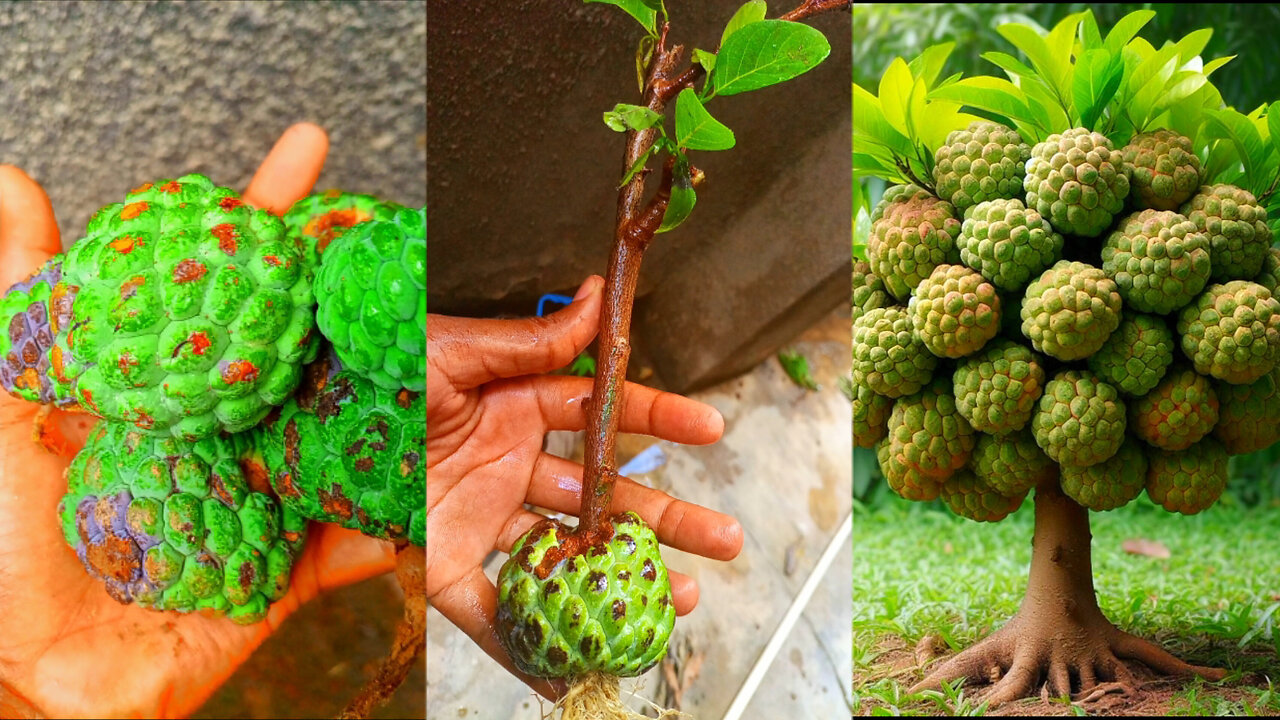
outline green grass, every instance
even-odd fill
[[[1280,612],[1280,510],[1273,508],[1242,509],[1227,497],[1206,512],[1191,517],[1169,514],[1143,496],[1123,509],[1092,515],[1094,578],[1101,608],[1120,628],[1160,642],[1174,653],[1200,664],[1229,668],[1228,687],[1244,678],[1274,677],[1280,651],[1280,634],[1275,628]],[[901,671],[886,679],[886,649],[912,648],[924,635],[939,635],[953,652],[965,648],[997,629],[1016,612],[1025,588],[1034,518],[1030,499],[1017,513],[997,524],[978,524],[930,507],[895,500],[860,513],[854,524],[855,561],[853,603],[854,705],[877,714],[983,714],[986,708],[973,700],[972,692],[956,688],[912,696],[905,690],[919,675]],[[1220,687],[1194,682],[1172,697],[1169,710],[1178,714],[1273,714],[1280,709],[1280,696],[1266,679],[1261,687],[1237,688],[1225,698]],[[1159,541],[1170,549],[1171,559],[1159,559],[1123,553],[1120,543],[1133,537]]]

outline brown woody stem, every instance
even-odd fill
[[[661,223],[671,191],[673,158],[668,158],[658,190],[648,204],[642,206],[647,174],[639,171],[619,191],[616,213],[614,246],[606,276],[599,336],[599,357],[588,412],[583,484],[578,529],[579,533],[592,533],[608,523],[614,484],[617,480],[616,439],[630,349],[629,338],[632,310],[643,255]],[[660,114],[682,89],[690,87],[706,73],[698,64],[676,71],[684,49],[681,45],[667,46],[669,23],[665,23],[647,70],[642,98],[644,106]],[[627,132],[623,168],[624,175],[658,139],[657,127]],[[808,0],[781,19],[798,20],[818,13],[852,5],[850,0]],[[701,172],[692,172],[695,184],[701,179]]]

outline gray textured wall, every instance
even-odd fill
[[[0,4],[0,162],[17,164],[42,183],[52,198],[66,245],[75,240],[96,208],[120,200],[129,189],[145,181],[193,172],[208,174],[215,182],[242,190],[279,134],[292,123],[309,119],[330,133],[331,151],[318,188],[341,187],[420,206],[426,201],[426,2],[416,2],[192,2],[64,2]]]

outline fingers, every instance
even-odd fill
[[[743,546],[743,529],[734,517],[694,504],[676,499],[661,491],[646,487],[627,478],[619,478],[615,484],[612,511],[633,510],[653,528],[660,542],[678,549],[713,559],[727,561],[736,557]],[[579,511],[583,468],[580,464],[542,452],[536,463],[526,502],[559,512],[575,514]]]
[[[11,165],[0,165],[0,293],[6,291],[11,285],[28,277],[46,260],[61,251],[59,232],[51,203],[43,189],[20,169]]]
[[[553,682],[528,676],[517,669],[501,644],[496,630],[497,590],[478,565],[471,573],[428,599],[429,603],[466,634],[490,656],[540,694],[550,699],[556,699],[568,689],[562,681]]]
[[[500,534],[494,548],[508,554],[515,542],[538,522],[547,519],[541,515],[522,509],[514,513]],[[695,580],[689,576],[668,569],[672,593],[672,599],[677,615],[686,615],[695,608],[699,595],[699,591]]]
[[[723,416],[714,407],[682,396],[633,383],[626,383],[619,420],[621,432],[644,434],[683,444],[702,445],[713,443],[720,439],[724,430]],[[532,381],[520,380],[495,385],[489,392],[505,391],[528,394],[537,404],[548,430],[581,430],[586,426],[588,401],[593,390],[593,380],[589,378],[565,376],[545,376]]]
[[[329,145],[325,131],[316,125],[304,122],[293,125],[283,133],[261,164],[242,196],[246,203],[281,216],[294,203],[305,196],[311,191],[323,168]]]
[[[429,316],[427,325],[428,359],[432,369],[441,373],[458,390],[469,389],[495,379],[547,372],[565,366],[590,343],[598,328],[603,278],[592,276],[583,283],[571,305],[549,316],[507,320],[458,318],[436,315]]]

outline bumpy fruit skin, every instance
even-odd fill
[[[1159,384],[1147,394],[1129,402],[1128,426],[1134,434],[1152,446],[1168,450],[1183,450],[1198,441],[1210,432],[1219,420],[1219,400],[1208,378],[1184,367],[1170,370]]]
[[[1109,227],[1114,217],[1122,211],[1130,189],[1129,177],[1121,154],[1105,136],[1082,128],[1076,128],[1049,137],[1033,147],[1026,165],[1026,207],[1035,208],[1058,232],[1086,237],[1098,237]]]
[[[596,671],[627,678],[643,673],[663,658],[676,616],[668,576],[654,532],[633,512],[615,515],[597,537],[579,536],[558,521],[547,519],[537,524],[517,541],[498,575],[498,637],[520,670],[536,677],[570,678]]]
[[[1007,340],[997,340],[980,353],[961,361],[953,376],[953,389],[959,411],[975,430],[985,433],[999,434],[1021,430],[1029,420],[1044,389],[1045,373],[1041,360],[1028,348]]]
[[[51,367],[50,354],[54,341],[50,323],[49,301],[53,290],[61,278],[62,255],[58,255],[48,261],[27,279],[14,285],[0,300],[0,359],[0,386],[15,397],[28,401],[65,407],[74,407],[77,403],[64,386],[55,383],[48,373]]]
[[[1120,153],[1129,172],[1132,197],[1137,207],[1161,210],[1175,210],[1195,194],[1200,184],[1201,163],[1194,150],[1190,139],[1166,129],[1135,135]]]
[[[1219,422],[1214,426],[1213,433],[1231,455],[1244,454],[1267,448],[1280,440],[1280,365],[1274,370],[1250,384],[1235,384],[1216,382],[1214,387],[1219,400]]]
[[[985,481],[968,470],[961,470],[942,484],[940,497],[956,515],[980,522],[996,522],[1002,520],[1020,507],[1026,493],[1011,497],[999,493]]]
[[[940,357],[958,358],[974,353],[999,332],[1000,300],[994,287],[980,274],[962,265],[939,265],[930,276],[919,284],[909,306],[912,313],[916,332],[930,352]]]
[[[1088,367],[1103,380],[1113,385],[1123,394],[1134,397],[1144,395],[1158,384],[1172,363],[1177,340],[1163,318],[1149,315],[1126,313],[1118,327],[1098,351],[1088,358]]]
[[[1058,373],[1047,385],[1031,422],[1031,429],[1038,445],[1055,461],[1064,466],[1084,467],[1105,461],[1115,454],[1124,440],[1126,423],[1125,408],[1114,388],[1087,371],[1069,370]]]
[[[1061,258],[1064,239],[1033,209],[1028,209],[1019,198],[990,200],[974,206],[965,215],[958,241],[961,259],[964,264],[976,270],[1003,291],[1016,291],[1022,289],[1029,281]]]
[[[889,420],[888,431],[889,452],[906,467],[936,480],[944,480],[968,462],[976,440],[974,430],[958,412],[948,377],[938,377],[917,394],[902,398],[895,403]]]
[[[954,206],[935,197],[914,184],[890,187],[872,213],[872,226],[868,246],[869,263],[875,275],[883,281],[887,290],[899,301],[906,300],[914,288],[939,265],[959,263],[959,252],[955,242],[962,226]]]
[[[282,217],[289,236],[295,243],[302,257],[312,267],[318,267],[323,253],[331,243],[348,229],[360,223],[372,220],[387,221],[403,208],[399,205],[385,201],[371,195],[349,193],[334,189],[308,196],[296,202]]]
[[[1196,372],[1232,383],[1251,383],[1271,371],[1280,359],[1280,302],[1263,286],[1247,281],[1233,281],[1222,285],[1210,285],[1196,300],[1181,311],[1177,325],[1183,351],[1194,364]]]
[[[882,472],[891,490],[909,501],[926,502],[939,498],[942,480],[928,476],[905,464],[901,455],[895,453],[891,443],[887,438],[876,443],[876,454]]]
[[[1021,310],[1022,331],[1038,351],[1064,361],[1083,359],[1098,351],[1120,323],[1122,302],[1116,283],[1101,270],[1085,263],[1064,261],[1057,263],[1028,286]]]
[[[1258,274],[1272,240],[1272,233],[1267,223],[1266,209],[1258,203],[1252,193],[1232,185],[1216,184],[1201,187],[1198,193],[1180,208],[1179,212],[1196,225],[1197,229],[1208,236],[1210,253],[1210,277],[1212,282],[1223,282],[1253,278]]]
[[[250,466],[251,442],[246,434],[213,436],[193,444],[178,439],[149,436],[122,422],[100,422],[67,471],[68,491],[58,506],[63,535],[92,576],[104,582],[108,593],[118,601],[156,609],[184,612],[207,610],[245,624],[264,619],[269,605],[287,592],[292,565],[302,549],[306,520],[279,505],[245,468]]]
[[[906,310],[896,307],[888,307],[869,311],[856,320],[852,325],[853,371],[855,384],[863,383],[877,393],[893,398],[915,393],[929,381],[938,361],[926,348],[915,332],[911,315]]]
[[[1110,459],[1087,467],[1063,466],[1061,470],[1060,483],[1063,492],[1082,506],[1097,511],[1108,511],[1125,505],[1140,495],[1145,486],[1147,469],[1147,460],[1140,446],[1134,441],[1125,441],[1117,452]]]
[[[426,208],[419,210],[400,209],[390,220],[364,222],[345,232],[328,247],[316,278],[317,324],[347,367],[389,390],[404,388],[418,392],[425,391],[426,263]]]
[[[247,206],[230,188],[218,187],[201,175],[145,184],[129,193],[125,202],[104,207],[89,221],[85,236],[68,250],[50,302],[55,343],[51,353],[52,375],[63,392],[73,396],[89,411],[107,419],[128,422],[145,431],[196,440],[220,431],[239,432],[255,426],[273,406],[283,403],[298,385],[302,367],[317,351],[311,276],[276,216]]]
[[[267,417],[258,430],[258,442],[273,487],[287,507],[309,519],[335,523],[373,537],[392,540],[404,539],[418,546],[425,545],[425,395],[406,390],[387,391],[326,358],[308,367],[308,378],[295,398]]]
[[[1154,450],[1148,453],[1149,464],[1146,481],[1148,496],[1169,511],[1192,515],[1208,508],[1220,497],[1225,488],[1228,477],[1228,453],[1221,443],[1210,436],[1182,451],[1170,451]]]
[[[854,394],[852,403],[853,429],[853,442],[856,447],[870,448],[886,436],[888,419],[892,410],[893,400],[874,392],[866,384],[855,379],[853,384]]]
[[[944,145],[936,151],[933,176],[939,197],[951,203],[962,215],[968,208],[988,200],[1022,196],[1025,165],[1032,149],[1016,131],[1000,124],[987,121],[974,121],[966,129],[950,132]]]
[[[1276,297],[1278,288],[1280,288],[1280,248],[1271,247],[1264,257],[1261,270],[1254,281],[1266,288]]]
[[[1128,216],[1108,238],[1102,249],[1103,271],[1115,281],[1126,306],[1145,313],[1167,314],[1186,305],[1203,289],[1210,275],[1210,259],[1207,236],[1184,216],[1169,211],[1145,210]]]
[[[969,467],[980,478],[984,479],[993,490],[1008,497],[1019,497],[1042,482],[1056,478],[1059,471],[1058,467],[1037,444],[1029,429],[1025,429],[1019,432],[1002,435],[979,434]]]
[[[893,302],[885,288],[883,281],[872,273],[869,263],[855,259],[853,263],[852,282],[852,320],[856,320],[867,311],[888,306]]]

